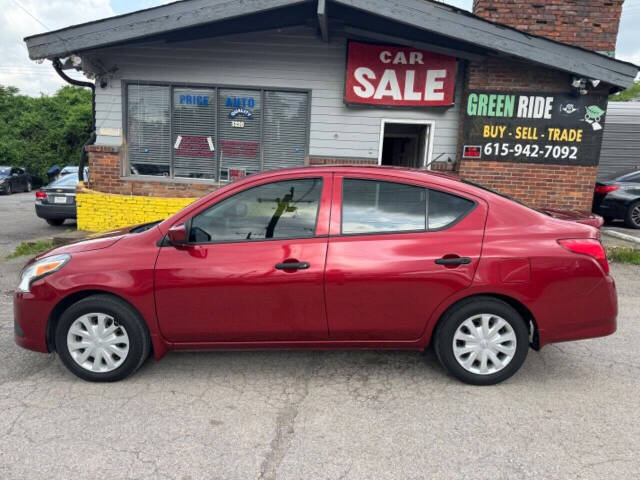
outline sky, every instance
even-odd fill
[[[170,2],[164,0],[0,0],[0,84],[18,87],[21,93],[34,96],[53,93],[65,83],[57,76],[49,61],[39,64],[30,60],[23,39],[24,37],[85,22],[155,6]],[[625,0],[617,46],[617,58],[640,64],[640,0]],[[446,3],[470,10],[473,0],[447,0]],[[74,75],[81,79],[81,74]]]

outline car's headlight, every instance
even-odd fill
[[[71,256],[67,254],[60,254],[40,259],[30,265],[23,270],[20,275],[20,281],[18,287],[18,292],[28,293],[32,282],[45,276],[60,270],[71,258]]]

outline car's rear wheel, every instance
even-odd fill
[[[489,385],[501,382],[512,376],[522,365],[528,352],[529,344],[528,340],[529,334],[525,321],[515,309],[503,301],[489,297],[476,297],[461,302],[448,311],[439,323],[435,333],[435,351],[442,365],[453,375],[464,382],[476,385]]]
[[[63,219],[46,219],[46,221],[49,225],[54,226],[59,226],[63,224],[65,220]]]
[[[626,225],[632,228],[640,229],[640,201],[636,201],[628,207],[625,219]]]
[[[127,303],[115,297],[107,295],[92,295],[70,306],[60,317],[55,334],[56,349],[64,365],[73,373],[84,380],[100,382],[109,382],[121,380],[135,372],[143,363],[150,353],[150,340],[146,325],[138,313]]]

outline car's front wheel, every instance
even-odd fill
[[[632,204],[628,208],[625,220],[626,225],[632,228],[640,229],[640,201],[637,201]]]
[[[527,355],[529,346],[529,331],[524,319],[514,308],[501,300],[489,297],[475,297],[461,302],[450,309],[440,321],[435,333],[435,351],[442,365],[453,375],[464,382],[476,385],[489,385],[501,382],[512,376],[522,365]]]
[[[122,300],[109,295],[93,295],[77,302],[68,308],[61,316],[57,325],[55,336],[56,349],[64,365],[73,373],[84,380],[100,382],[109,382],[121,380],[133,373],[143,364],[150,352],[150,340],[146,325],[138,313],[128,304]]]

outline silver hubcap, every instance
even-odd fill
[[[484,313],[473,316],[463,321],[454,334],[453,343],[453,350],[455,358],[464,369],[475,374],[485,375],[497,373],[503,369],[509,364],[516,352],[517,342],[515,332],[509,323],[497,315]]]
[[[69,353],[76,363],[88,371],[102,373],[110,372],[118,368],[126,359],[129,349],[129,338],[125,329],[115,321],[113,317],[102,313],[89,313],[78,318],[72,323],[67,336],[67,345]]]
[[[631,213],[631,217],[632,221],[636,226],[640,226],[640,206],[635,206],[637,207],[634,207]]]

